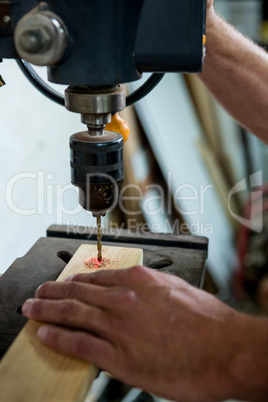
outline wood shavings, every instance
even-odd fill
[[[92,258],[88,260],[87,260],[84,262],[87,267],[93,269],[97,269],[106,267],[111,264],[111,260],[106,258],[104,258],[100,261],[96,258]]]

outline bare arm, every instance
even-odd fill
[[[207,53],[203,73],[199,76],[209,90],[228,112],[247,129],[255,134],[263,141],[268,143],[268,53],[245,37],[234,28],[223,20],[214,12],[212,0],[208,0],[207,25]]]

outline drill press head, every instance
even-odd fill
[[[123,161],[123,138],[120,134],[105,130],[105,125],[111,121],[111,115],[116,112],[125,108],[125,88],[121,85],[111,87],[99,88],[86,87],[82,88],[69,87],[66,91],[65,96],[65,105],[68,110],[81,113],[81,121],[87,125],[87,131],[83,131],[72,135],[70,139],[71,159],[71,179],[73,184],[79,188],[79,202],[83,208],[92,212],[93,216],[97,217],[105,214],[115,206],[118,200],[119,190],[124,178]]]
[[[48,67],[48,81],[71,86],[66,90],[65,105],[68,110],[82,114],[82,121],[87,125],[88,131],[74,134],[70,139],[72,182],[79,187],[81,205],[96,216],[103,215],[117,203],[118,188],[123,179],[123,141],[119,134],[105,132],[105,125],[110,122],[111,115],[125,108],[125,93],[123,87],[117,84],[138,80],[144,72],[162,73],[167,72],[201,72],[204,56],[204,44],[206,0],[190,0],[186,1],[166,0],[79,0],[75,2],[71,0],[49,0],[38,2],[34,0],[0,1],[0,13],[8,19],[0,27],[0,58],[21,58],[32,64]],[[25,73],[31,82],[51,99],[58,101],[58,97],[36,78],[36,74],[30,71],[28,66]],[[139,96],[132,96],[132,104],[146,95],[152,87],[151,81],[147,87],[139,92]],[[64,104],[63,98],[59,104]]]

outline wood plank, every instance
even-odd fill
[[[229,190],[230,190],[225,179],[224,174],[219,165],[218,160],[210,147],[208,147],[204,140],[200,139],[197,145],[200,150],[200,153],[203,157],[205,165],[206,163],[207,168],[211,175],[215,188],[219,195],[226,217],[230,223],[235,235],[236,229],[237,231],[239,225],[237,221],[233,218],[229,211],[228,198]],[[237,205],[233,204],[232,208],[237,214],[240,211],[237,209]]]
[[[201,124],[203,128],[203,132],[212,149],[216,156],[222,155],[223,149],[222,138],[222,134],[220,126],[218,117],[216,111],[215,100],[211,94],[205,86],[197,76],[192,74],[185,74],[184,77],[191,94],[192,99]]]
[[[83,402],[96,375],[97,369],[89,363],[83,362],[77,359],[65,356],[55,352],[40,343],[36,336],[36,333],[41,324],[33,320],[29,320],[1,361],[0,368],[0,398],[2,401],[17,402]],[[136,265],[142,264],[143,260],[143,250],[132,248],[110,247],[103,247],[103,256],[111,262],[102,269],[121,269]],[[88,268],[84,262],[90,258],[96,258],[96,246],[83,244],[76,252],[59,277],[57,281],[62,281],[68,276],[77,273],[86,273],[95,271],[95,268]]]

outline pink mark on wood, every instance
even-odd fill
[[[102,268],[108,266],[111,262],[111,260],[109,259],[104,258],[100,261],[96,258],[92,258],[88,260],[87,260],[84,262],[87,267],[93,269],[97,269]]]

